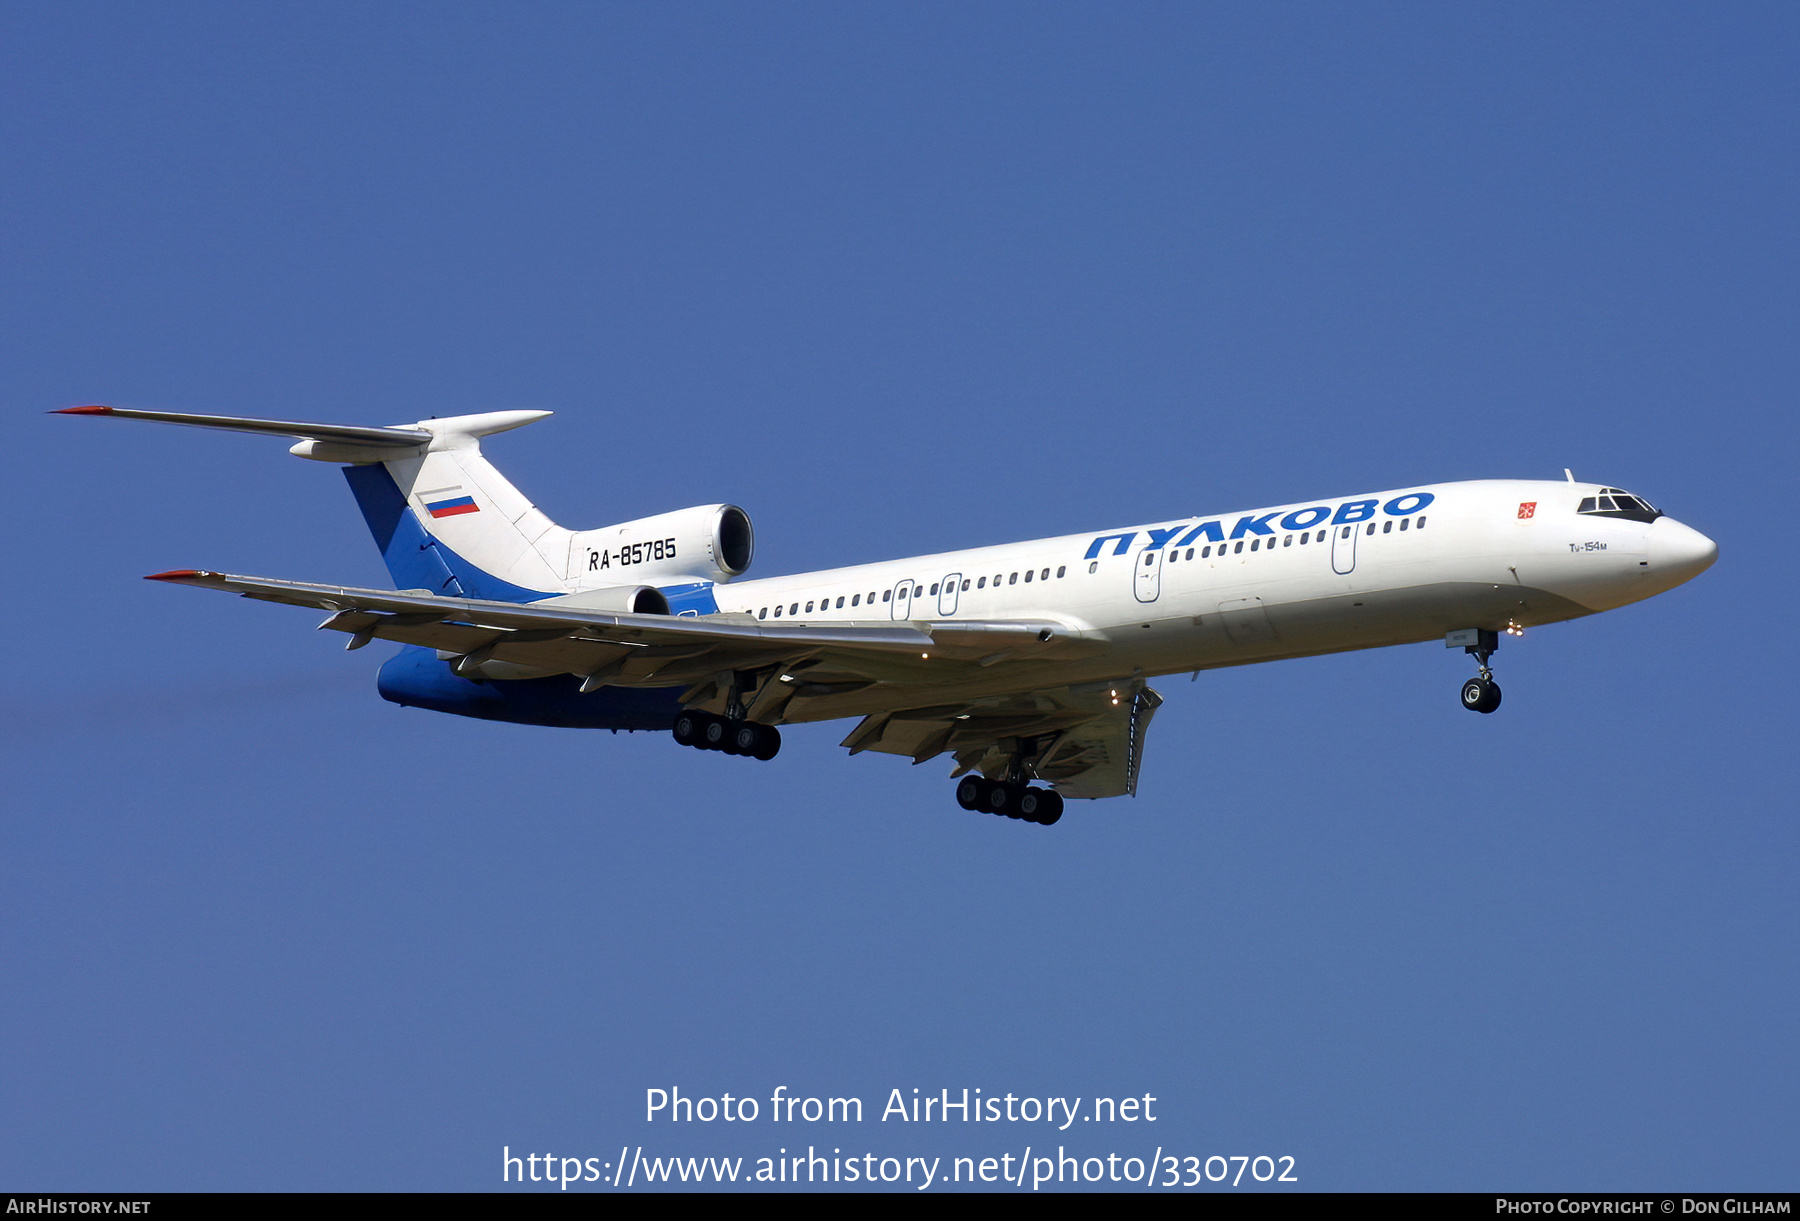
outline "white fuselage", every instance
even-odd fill
[[[1712,563],[1717,547],[1701,534],[1665,516],[1649,522],[1577,513],[1577,505],[1601,488],[1572,482],[1481,481],[1445,484],[998,546],[716,586],[720,611],[750,614],[762,622],[1045,620],[1103,645],[1085,656],[1022,666],[958,666],[919,692],[932,701],[1131,676],[1139,677],[1442,638],[1452,630],[1521,628],[1578,617],[1637,601],[1686,581]],[[787,719],[807,720],[856,715],[863,700],[849,695],[804,701]]]

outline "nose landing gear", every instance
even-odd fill
[[[1470,710],[1483,713],[1492,713],[1500,706],[1502,695],[1500,687],[1490,678],[1478,677],[1466,681],[1461,690],[1461,701],[1463,706]]]
[[[1465,629],[1447,633],[1446,648],[1463,647],[1465,652],[1475,657],[1478,665],[1478,677],[1470,679],[1462,685],[1460,696],[1462,707],[1485,715],[1494,711],[1501,705],[1502,693],[1488,664],[1490,656],[1498,650],[1498,632],[1486,629]]]

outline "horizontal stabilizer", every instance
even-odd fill
[[[409,450],[431,442],[433,433],[420,428],[369,427],[141,410],[102,406],[82,406],[59,410],[53,414],[108,416],[281,436],[379,449]]]

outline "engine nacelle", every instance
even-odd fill
[[[753,530],[747,514],[737,506],[718,504],[684,509],[571,535],[567,579],[578,586],[620,586],[641,581],[667,584],[679,579],[726,582],[748,570],[753,554]]]
[[[604,586],[585,589],[575,593],[553,597],[532,604],[537,607],[559,606],[587,610],[611,611],[640,614],[668,615],[672,612],[667,598],[655,587],[644,585]]]

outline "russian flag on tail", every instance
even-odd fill
[[[476,512],[480,511],[472,496],[462,495],[434,501],[426,501],[425,507],[430,516],[434,519]]]

